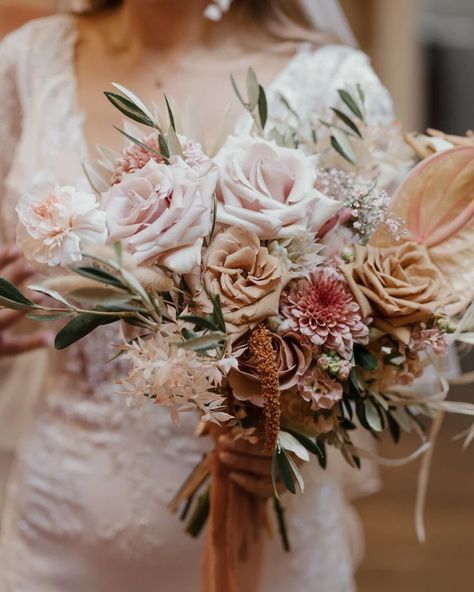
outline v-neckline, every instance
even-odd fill
[[[96,146],[92,146],[87,138],[86,127],[87,114],[80,104],[79,95],[79,83],[77,73],[77,47],[80,40],[80,34],[74,15],[62,15],[67,19],[71,34],[71,47],[69,53],[69,73],[71,80],[71,84],[73,100],[73,114],[77,117],[80,124],[79,136],[82,147],[82,151],[81,158],[86,159],[92,157],[96,150]],[[311,51],[316,52],[323,46],[315,48],[311,43],[306,41],[298,44],[294,54],[280,70],[275,75],[269,84],[266,85],[266,93],[270,101],[274,98],[279,91],[283,81],[294,69],[300,63],[301,59]],[[249,116],[244,112],[242,115],[236,118],[231,127],[235,132]]]

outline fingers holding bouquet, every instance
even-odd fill
[[[230,471],[229,478],[237,485],[247,492],[264,499],[272,498],[275,494],[275,489],[279,495],[286,490],[278,478],[274,485],[272,477],[272,454],[264,451],[263,444],[255,444],[242,440],[234,440],[230,434],[224,434],[218,440],[217,450],[219,459]]]

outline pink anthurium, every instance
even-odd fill
[[[443,273],[455,291],[461,290],[466,298],[472,296],[474,289],[474,146],[461,146],[431,156],[415,167],[393,196],[390,208],[393,215],[402,219],[405,223],[406,234],[402,239],[413,240],[426,246],[433,262]],[[388,232],[378,231],[372,239],[371,244],[381,247],[390,246],[396,241]]]

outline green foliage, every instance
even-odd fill
[[[325,469],[327,465],[327,456],[324,443],[317,439],[312,439],[300,433],[296,432],[292,430],[286,430],[291,434],[304,446],[307,451],[316,456],[321,467]]]
[[[219,332],[213,332],[202,335],[194,337],[194,336],[179,344],[181,348],[198,352],[206,352],[220,348],[223,342],[226,338],[226,334]]]
[[[357,99],[353,97],[351,93],[343,89],[339,89],[338,93],[341,99],[344,103],[355,116],[359,119],[363,121],[364,120],[363,109],[359,104]]]
[[[199,496],[192,514],[185,531],[194,538],[198,537],[206,523],[208,519],[210,510],[210,488],[207,488],[205,492]]]
[[[362,136],[357,125],[354,122],[354,121],[340,110],[336,108],[332,107],[331,109],[340,120],[348,127],[358,136],[362,139]]]
[[[55,341],[55,348],[61,350],[66,348],[73,344],[92,332],[99,326],[113,323],[120,320],[120,316],[102,316],[91,312],[80,314],[74,318],[61,329],[56,336]]]
[[[265,91],[262,85],[259,84],[255,71],[250,67],[247,72],[246,83],[247,99],[244,98],[233,76],[231,74],[231,83],[234,91],[238,99],[244,108],[249,112],[253,119],[259,132],[263,134],[266,125],[268,120],[268,103]]]
[[[336,118],[337,122],[333,123],[321,120],[321,123],[329,129],[330,133],[331,146],[340,156],[353,165],[357,165],[357,157],[351,139],[364,139],[359,124],[365,121],[364,110],[365,112],[365,97],[361,87],[357,84],[355,96],[345,89],[339,89],[338,94],[345,107],[349,110],[349,114],[336,107],[330,107]]]
[[[362,368],[367,371],[372,371],[376,370],[378,366],[378,362],[376,356],[371,352],[362,346],[356,344],[354,348],[354,353],[356,364]]]
[[[41,314],[27,313],[26,316],[28,319],[39,322],[51,322],[65,318],[70,316],[74,313],[65,312],[60,313],[46,314]]]
[[[265,91],[263,86],[259,85],[259,91],[258,110],[262,129],[264,129],[266,125],[268,118],[268,104]]]
[[[170,123],[171,127],[176,133],[176,127],[174,115],[171,108],[169,101],[166,95],[164,95],[167,110]]]
[[[95,267],[85,266],[83,267],[78,267],[74,268],[74,272],[82,276],[96,281],[105,284],[121,289],[126,289],[126,286],[117,278],[111,274],[107,272],[102,269]]]
[[[163,155],[158,151],[154,148],[139,140],[135,138],[117,126],[112,126],[130,141],[136,145],[151,153],[156,156],[161,158]]]
[[[118,109],[123,115],[136,122],[144,125],[148,127],[156,127],[155,121],[133,102],[126,97],[116,93],[105,90],[104,94],[114,107]]]
[[[12,284],[6,279],[0,276],[0,306],[4,306],[5,308],[18,309],[34,308],[35,304],[27,298]]]
[[[170,158],[171,154],[168,144],[166,140],[162,134],[159,134],[159,139],[158,137],[159,142],[160,152],[167,160]]]
[[[291,552],[291,547],[288,535],[288,532],[285,518],[285,514],[284,509],[279,499],[275,497],[274,500],[274,508],[277,519],[279,530],[280,536],[282,540],[283,549],[287,552]]]
[[[278,447],[277,447],[274,452],[272,460],[272,479],[275,490],[275,494],[278,499],[278,496],[276,488],[278,479],[280,479],[284,487],[293,494],[296,494],[296,488],[293,470],[289,457],[286,451]]]
[[[334,149],[346,160],[353,165],[357,165],[357,159],[353,147],[347,134],[344,132],[333,126],[330,127],[331,133],[331,144]]]

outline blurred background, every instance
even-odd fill
[[[460,443],[453,441],[453,436],[467,427],[467,420],[450,417],[446,422],[437,446],[430,484],[427,511],[428,542],[420,546],[414,531],[413,511],[418,467],[416,463],[403,468],[382,470],[384,486],[382,493],[358,501],[357,506],[365,528],[367,549],[358,577],[360,592],[444,592],[448,590],[467,592],[474,589],[472,579],[472,552],[474,540],[474,445],[462,454]],[[371,56],[376,70],[392,94],[399,118],[407,130],[422,130],[428,126],[459,135],[474,127],[474,0],[341,0],[362,48]],[[0,37],[28,20],[53,12],[55,0],[0,0]],[[417,442],[407,437],[395,452],[391,442],[381,440],[381,454],[387,456],[404,456],[416,448]],[[474,387],[453,387],[450,398],[474,401]],[[461,359],[464,370],[474,369],[473,357],[465,354]],[[8,464],[11,459],[0,457],[0,463]],[[0,504],[2,487],[0,483]]]

